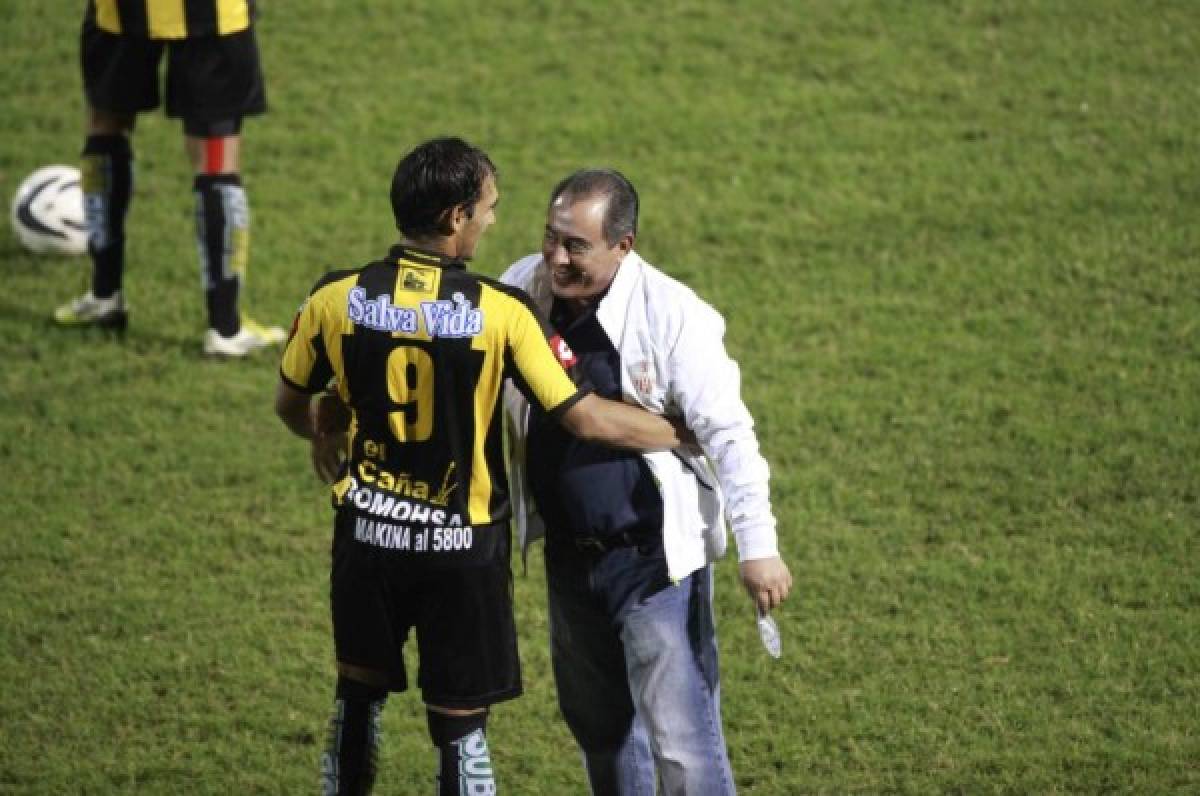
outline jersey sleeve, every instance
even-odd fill
[[[537,312],[524,296],[513,296],[515,306],[509,332],[507,357],[514,367],[513,381],[531,403],[536,403],[549,414],[560,415],[585,396],[590,390],[578,388],[567,373],[574,365],[576,360],[568,345]]]
[[[284,382],[301,392],[316,393],[326,388],[334,373],[324,343],[322,333],[321,294],[319,290],[308,298],[298,312],[282,356],[280,375]]]

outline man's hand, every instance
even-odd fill
[[[310,406],[312,417],[312,426],[316,434],[327,434],[346,431],[349,427],[352,415],[350,409],[335,392],[329,391],[320,395]]]
[[[765,615],[781,604],[787,597],[792,585],[792,579],[789,569],[780,557],[742,561],[739,566],[742,583],[755,603],[759,614]]]
[[[321,481],[327,484],[331,484],[335,481],[344,458],[347,444],[347,435],[343,432],[317,433],[311,441],[311,458],[314,470]]]
[[[663,416],[675,429],[680,441],[680,447],[701,452],[699,446],[698,441],[693,431],[686,426],[684,419],[671,416]]]
[[[346,454],[347,442],[347,433],[352,415],[349,408],[336,393],[331,390],[320,395],[308,404],[309,420],[311,432],[311,461],[317,477],[324,483],[332,484],[337,477]]]

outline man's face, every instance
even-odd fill
[[[605,195],[580,199],[573,202],[563,197],[556,199],[549,208],[543,241],[543,258],[550,271],[552,292],[561,299],[589,300],[603,293],[610,285],[622,260],[632,247],[632,235],[626,235],[610,247],[603,235],[603,222],[608,199]]]
[[[474,207],[473,215],[469,218],[464,219],[463,224],[459,231],[458,250],[458,256],[464,259],[472,257],[484,232],[495,222],[495,209],[499,199],[499,194],[494,175],[489,174],[484,179],[481,195]]]

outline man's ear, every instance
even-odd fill
[[[439,230],[444,237],[452,237],[461,227],[465,219],[463,212],[463,205],[457,205],[443,211],[438,221]]]
[[[456,232],[471,219],[473,218],[475,206],[472,204],[462,203],[448,210],[453,231]]]
[[[633,233],[628,233],[619,240],[617,245],[621,254],[624,255],[629,253],[633,249],[634,245],[635,237]]]

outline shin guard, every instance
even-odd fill
[[[202,283],[206,294],[209,327],[226,337],[236,334],[240,327],[238,300],[241,285],[247,267],[249,247],[249,213],[247,200],[238,175],[196,175],[194,182],[196,214],[196,236],[201,266]]]
[[[88,234],[88,249],[93,261],[92,293],[99,298],[108,298],[122,287],[125,246],[125,221],[133,192],[133,157],[129,139],[122,134],[109,135],[91,135],[87,137],[81,159],[81,177]]]
[[[455,717],[428,709],[427,714],[430,736],[439,753],[439,770],[437,778],[437,793],[441,796],[494,796],[496,788],[485,732],[487,712]]]
[[[335,707],[331,721],[327,748],[321,759],[322,793],[326,796],[359,796],[369,793],[375,779],[377,755],[380,738],[380,719],[387,696],[387,691],[339,676],[337,683]]]

